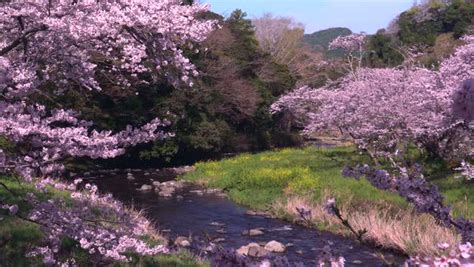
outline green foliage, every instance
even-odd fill
[[[165,157],[172,160],[172,158],[195,157],[200,158],[222,153],[255,150],[268,148],[277,143],[275,136],[281,137],[282,130],[277,128],[269,111],[269,107],[277,97],[294,87],[295,82],[287,67],[273,62],[270,56],[261,51],[256,40],[254,30],[250,20],[246,18],[246,14],[240,10],[236,10],[227,19],[222,21],[222,28],[214,32],[202,46],[209,48],[207,52],[194,57],[193,61],[198,67],[201,72],[200,78],[193,89],[186,88],[171,90],[157,99],[154,109],[159,117],[165,117],[174,122],[172,129],[176,137],[165,143],[166,148],[161,148],[162,142],[155,143],[153,147],[140,152],[143,158],[154,158]]]
[[[446,11],[442,16],[443,24],[445,31],[453,32],[455,37],[458,38],[467,33],[468,27],[474,23],[474,2],[469,3],[464,1],[456,0],[458,1],[453,1],[453,4],[449,6]]]
[[[339,36],[344,36],[349,35],[353,32],[347,28],[337,27],[335,28],[331,28],[315,32],[311,34],[306,34],[304,37],[304,42],[308,44],[316,50],[316,51],[323,52],[327,58],[339,58],[344,56],[344,50],[329,50],[329,46],[330,42]]]
[[[385,34],[383,31],[380,31],[373,35],[368,38],[366,50],[367,50],[366,61],[368,66],[377,68],[380,67],[385,67],[389,66],[392,67],[400,65],[403,61],[403,57],[397,50],[398,45],[393,37]]]
[[[287,136],[284,131],[275,126],[274,120],[269,112],[269,106],[276,98],[294,87],[295,82],[287,66],[275,63],[270,56],[262,52],[259,48],[251,22],[241,10],[236,10],[226,20],[213,12],[204,13],[201,19],[217,19],[223,27],[213,32],[201,47],[197,47],[202,53],[188,55],[200,72],[199,77],[195,79],[193,88],[170,85],[163,80],[154,81],[150,80],[150,84],[137,86],[136,91],[125,90],[107,82],[105,78],[101,81],[104,89],[101,94],[74,90],[67,91],[53,99],[38,95],[38,100],[54,109],[59,102],[64,107],[80,111],[83,118],[94,121],[96,129],[105,129],[120,130],[128,125],[139,126],[156,117],[168,119],[172,124],[167,130],[175,134],[175,137],[136,147],[129,150],[126,155],[105,163],[116,164],[144,164],[145,162],[157,164],[177,164],[186,163],[224,153],[265,149],[282,143],[291,144],[292,138],[285,140],[277,139]],[[47,90],[56,90],[52,87]]]
[[[435,68],[439,65],[439,61],[451,54],[454,48],[460,42],[455,40],[466,34],[468,29],[474,25],[474,2],[456,0],[446,4],[441,1],[433,0],[421,6],[416,6],[400,14],[397,20],[399,31],[395,34],[388,34],[382,29],[375,34],[367,38],[367,53],[364,63],[370,67],[392,67],[397,66],[402,63],[404,59],[401,52],[406,50],[406,47],[418,47],[425,54],[421,57],[417,58],[417,63],[430,68]]]
[[[205,180],[210,187],[222,188],[228,191],[230,195],[235,201],[253,208],[263,209],[286,194],[294,194],[298,195],[311,194],[318,200],[322,198],[326,190],[334,193],[340,201],[346,201],[350,199],[356,203],[363,203],[367,201],[394,203],[399,206],[406,206],[405,202],[395,194],[383,192],[374,188],[366,181],[360,182],[342,177],[341,170],[344,165],[356,162],[365,162],[367,158],[356,153],[355,149],[348,147],[321,149],[308,147],[304,149],[285,149],[261,153],[253,155],[245,154],[234,158],[217,161],[204,162],[196,164],[197,172],[186,174],[183,178],[189,180]]]
[[[410,45],[416,44],[433,45],[435,41],[437,33],[441,32],[441,23],[438,21],[426,21],[418,23],[414,22],[414,18],[412,17],[411,13],[401,13],[398,24],[400,28],[399,39],[404,43]]]
[[[141,151],[139,153],[140,159],[149,160],[155,158],[162,158],[165,162],[170,162],[174,156],[178,153],[178,145],[176,144],[174,139],[165,139],[167,140],[162,140],[154,142],[152,148],[147,150]]]
[[[247,67],[252,66],[251,62],[252,63],[259,52],[258,42],[255,36],[255,30],[250,19],[247,19],[247,14],[239,9],[233,11],[229,17],[226,21],[229,27],[233,34],[239,35],[239,38],[235,39],[235,45],[231,48],[231,52],[241,65],[244,70],[246,66]]]
[[[13,143],[6,138],[2,136],[0,136],[0,149],[11,152],[13,151],[15,147],[14,143]]]
[[[474,23],[474,3],[465,1],[461,1],[457,0],[446,6],[442,5],[436,1],[431,1],[429,5],[426,7],[414,9],[401,13],[398,22],[400,30],[398,34],[398,37],[404,44],[411,45],[419,44],[433,46],[438,35],[442,33],[453,32],[455,37],[458,38],[467,32],[469,26]]]
[[[25,257],[26,253],[35,245],[39,245],[42,237],[42,233],[39,225],[20,219],[15,216],[11,216],[0,210],[0,240],[0,261],[7,266],[36,266],[40,265],[39,259]],[[41,200],[45,200],[51,198],[59,198],[70,201],[60,192],[49,187],[48,193],[42,193],[35,189],[32,185],[20,183],[20,181],[12,177],[8,177],[0,176],[0,182],[4,184],[13,194],[9,192],[2,186],[0,186],[0,198],[5,203],[10,205],[17,204],[19,207],[19,215],[26,218],[31,207],[23,200],[27,193],[33,193]]]
[[[342,177],[341,172],[344,165],[369,162],[368,157],[357,153],[356,149],[351,147],[321,148],[308,147],[303,149],[285,149],[253,154],[245,154],[232,158],[219,161],[203,162],[196,164],[196,172],[186,174],[182,178],[186,180],[206,182],[210,187],[221,188],[227,190],[231,198],[237,202],[256,209],[266,209],[275,201],[290,195],[302,196],[307,195],[313,196],[315,201],[322,201],[325,192],[331,192],[342,203],[349,202],[356,206],[363,206],[368,203],[375,204],[387,203],[394,207],[405,209],[408,204],[396,194],[376,189],[365,180],[358,181],[353,179]],[[427,163],[427,177],[432,177],[432,181],[437,184],[445,195],[447,203],[453,205],[455,215],[461,214],[469,218],[474,217],[474,201],[471,197],[474,193],[474,189],[461,179],[457,179],[439,163]],[[420,157],[414,152],[414,159]]]

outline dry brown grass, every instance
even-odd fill
[[[362,208],[357,209],[353,208],[349,208],[351,204],[338,204],[344,218],[345,216],[356,231],[364,229],[368,231],[364,236],[364,240],[374,243],[379,246],[389,249],[394,249],[405,253],[409,255],[425,255],[430,256],[439,255],[438,243],[445,242],[453,247],[460,242],[460,237],[452,229],[448,229],[437,224],[433,218],[429,215],[415,213],[412,209],[406,210],[397,210],[389,206],[383,207],[379,205],[366,205]],[[274,204],[274,211],[281,216],[289,217],[298,221],[298,213],[296,208],[303,208],[312,210],[310,221],[316,226],[326,226],[336,230],[342,234],[347,235],[351,234],[336,217],[328,214],[323,208],[323,204],[311,202],[309,197],[290,197],[285,201],[280,201]]]

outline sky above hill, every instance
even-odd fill
[[[306,26],[306,32],[308,33],[332,27],[346,27],[355,32],[361,32],[374,33],[381,28],[385,28],[394,17],[412,6],[414,0],[200,0],[202,2],[211,4],[211,9],[215,12],[227,16],[235,9],[239,8],[246,12],[250,18],[258,17],[265,13],[271,13],[275,15],[286,16],[292,17]]]

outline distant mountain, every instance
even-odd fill
[[[333,40],[339,36],[344,36],[349,35],[353,32],[350,29],[342,27],[334,27],[336,28],[331,28],[315,32],[311,34],[305,34],[303,41],[317,51],[323,53],[328,58],[335,58],[343,56],[343,51],[337,51],[339,50],[332,51],[328,50],[329,43]]]

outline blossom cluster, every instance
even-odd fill
[[[329,45],[329,49],[343,49],[349,51],[354,51],[359,50],[363,47],[366,36],[365,34],[360,34],[354,33],[356,34],[352,34],[345,36],[339,36],[332,41],[331,41]]]
[[[375,169],[367,165],[361,165],[354,167],[345,167],[342,174],[347,177],[352,177],[358,180],[362,175],[375,187],[382,190],[394,190],[401,196],[406,199],[409,203],[412,203],[418,212],[429,213],[441,223],[448,227],[452,226],[456,228],[463,238],[464,242],[474,242],[474,222],[461,217],[457,218],[453,218],[451,211],[451,207],[443,205],[444,198],[437,186],[430,183],[423,176],[421,166],[416,165],[409,169],[402,167],[399,175],[390,175],[387,171],[383,170]]]
[[[29,252],[28,256],[41,256],[44,263],[48,265],[57,263],[57,255],[61,254],[60,247],[61,241],[65,238],[70,238],[76,241],[80,247],[92,255],[97,255],[102,258],[120,261],[129,261],[125,253],[132,252],[142,255],[155,255],[161,253],[167,253],[168,249],[163,245],[159,245],[152,247],[148,245],[142,240],[144,236],[154,234],[150,222],[139,213],[126,208],[123,204],[113,199],[111,195],[99,195],[96,185],[85,184],[82,191],[76,190],[81,181],[80,179],[68,184],[49,178],[32,181],[38,190],[46,191],[52,188],[69,192],[71,197],[71,202],[66,203],[61,199],[50,199],[41,202],[33,193],[28,195],[27,200],[32,207],[28,219],[39,223],[44,233],[43,245],[35,248]]]
[[[14,215],[18,212],[18,208],[19,209],[17,204],[12,205],[4,204],[0,206],[1,209],[7,210],[9,214]]]
[[[395,155],[405,150],[408,143],[414,143],[432,153],[446,158],[452,157],[459,162],[473,155],[474,149],[473,129],[474,97],[474,36],[468,36],[463,39],[466,43],[458,48],[451,57],[442,62],[439,70],[432,70],[421,68],[395,69],[397,68],[375,69],[362,68],[334,83],[318,89],[303,87],[287,94],[274,103],[271,108],[272,112],[291,112],[305,125],[307,133],[336,128],[348,133],[360,147],[374,154],[385,155]]]
[[[17,153],[13,156],[7,158],[3,152],[0,161],[0,169],[13,168],[19,173],[28,178],[35,176],[46,176],[62,171],[62,165],[57,163],[66,156],[100,158],[111,158],[123,153],[125,148],[140,143],[164,138],[168,136],[162,129],[168,122],[155,119],[138,129],[129,128],[114,134],[110,131],[89,131],[90,122],[77,119],[73,111],[67,110],[55,110],[47,112],[45,107],[37,104],[33,106],[28,105],[24,102],[16,103],[0,102],[0,135],[8,138],[16,143],[28,143],[32,146],[23,154]],[[68,126],[56,127],[58,122],[68,123]]]
[[[120,85],[128,85],[128,77],[145,72],[164,74],[170,79],[190,82],[190,77],[197,74],[195,67],[184,55],[183,49],[190,46],[192,42],[201,42],[215,26],[215,21],[196,19],[197,14],[208,10],[208,6],[196,4],[183,6],[179,0],[139,0],[125,1],[121,0],[107,1],[82,0],[78,1],[42,1],[8,1],[0,6],[0,66],[8,65],[8,70],[11,74],[6,89],[12,94],[34,90],[37,83],[46,80],[54,83],[60,88],[72,82],[83,87],[100,90],[101,86],[95,75],[99,64],[103,73],[115,74]],[[42,74],[39,78],[37,72]]]
[[[71,201],[66,203],[58,198],[42,202],[31,193],[28,198],[32,211],[28,219],[41,225],[45,233],[43,246],[33,249],[29,255],[42,255],[45,264],[57,263],[61,240],[66,237],[72,238],[91,254],[122,261],[127,260],[125,255],[129,250],[146,256],[168,251],[163,246],[149,247],[141,238],[148,232],[149,222],[139,214],[129,210],[110,196],[99,196],[96,186],[86,185],[83,191],[76,190],[77,181],[73,184],[66,184],[50,178],[61,173],[64,168],[61,161],[69,157],[112,158],[122,154],[127,147],[170,136],[162,129],[170,123],[157,118],[138,128],[129,127],[117,133],[96,130],[92,122],[82,120],[76,111],[64,109],[59,102],[56,109],[50,109],[38,102],[37,94],[52,99],[51,93],[60,94],[67,90],[93,90],[100,91],[107,86],[118,86],[126,90],[133,90],[138,84],[149,84],[163,79],[173,83],[192,85],[192,77],[199,75],[196,68],[185,55],[190,52],[199,53],[192,45],[203,41],[216,25],[216,21],[199,18],[200,14],[208,10],[208,6],[199,4],[183,5],[181,0],[66,0],[62,1],[38,0],[14,0],[0,2],[0,136],[13,143],[15,147],[12,151],[0,150],[0,174],[18,173],[40,190],[47,190],[51,187],[70,191]],[[13,215],[18,211],[17,205],[1,205]]]
[[[436,97],[437,89],[431,82],[437,78],[434,74],[427,70],[420,69],[409,72],[391,69],[361,69],[356,73],[356,77],[348,76],[341,80],[336,89],[330,88],[324,88],[317,90],[304,87],[285,96],[271,106],[274,112],[285,109],[306,120],[306,132],[322,130],[335,126],[349,133],[360,146],[371,146],[380,151],[388,151],[395,148],[400,140],[405,140],[411,136],[415,138],[435,135],[446,116],[442,104]]]
[[[434,266],[438,267],[461,266],[471,266],[474,262],[474,247],[468,242],[460,245],[454,249],[450,248],[448,244],[444,243],[439,244],[439,248],[445,251],[446,255],[435,257],[424,257],[420,256],[412,257],[405,263],[409,266]]]
[[[36,102],[35,93],[48,94],[43,88],[52,86],[57,94],[66,89],[79,90],[84,88],[102,90],[101,80],[111,81],[125,89],[133,87],[132,83],[146,83],[153,79],[163,77],[173,82],[180,81],[190,83],[191,77],[197,75],[196,67],[183,54],[194,43],[203,41],[215,25],[215,21],[197,19],[199,14],[208,10],[208,6],[199,4],[183,5],[177,0],[95,1],[91,0],[69,1],[8,1],[0,4],[0,135],[20,145],[29,144],[31,150],[16,157],[8,159],[8,165],[0,165],[0,171],[12,166],[24,176],[46,175],[61,171],[62,165],[55,163],[66,156],[86,156],[94,158],[109,158],[122,154],[125,147],[166,137],[161,128],[167,123],[156,119],[137,129],[128,128],[114,135],[109,131],[89,130],[93,123],[80,120],[77,113],[65,109],[50,110]]]
[[[474,166],[465,161],[463,161],[462,163],[461,161],[461,166],[455,169],[461,172],[461,174],[469,180],[474,179]]]

